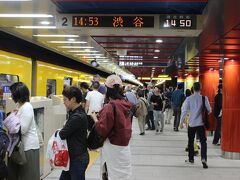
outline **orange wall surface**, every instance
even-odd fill
[[[221,138],[222,145],[222,149],[226,152],[240,152],[240,93],[239,95],[240,89],[239,91],[240,83],[240,61],[236,61],[228,60],[230,61],[225,61],[224,66],[224,72],[223,81],[224,79],[223,88],[223,97],[222,118],[222,140]]]
[[[214,98],[217,92],[217,88],[219,84],[219,71],[205,71],[200,74],[200,81],[202,85],[202,89],[201,94],[208,97],[212,109],[212,113],[210,115],[210,126],[209,130],[212,131],[216,130],[215,129],[215,120],[213,110],[214,112]]]

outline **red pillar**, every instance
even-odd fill
[[[200,81],[202,85],[202,87],[201,94],[208,97],[212,109],[212,113],[210,115],[210,126],[209,131],[214,131],[215,129],[215,120],[213,110],[214,112],[214,98],[217,92],[217,88],[219,84],[219,71],[213,70],[215,71],[212,71],[208,70],[210,71],[205,71],[200,73]]]
[[[228,60],[229,61],[225,61],[224,65],[223,86],[223,93],[222,122],[222,149],[225,154],[228,152],[232,153],[236,153],[240,154],[240,95],[239,91],[240,83],[240,61]],[[231,158],[235,158],[233,157],[228,157]]]

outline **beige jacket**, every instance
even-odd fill
[[[148,111],[148,105],[149,105],[146,99],[142,97],[138,99],[139,102],[137,103],[136,108],[136,117],[145,116],[147,115]]]

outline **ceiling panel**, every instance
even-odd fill
[[[115,1],[109,0],[91,0],[85,1],[87,0],[52,0],[58,7],[58,11],[64,13],[85,13],[102,14],[100,13],[107,14],[201,14],[206,5],[209,0],[148,0],[150,1],[142,0],[119,0]]]

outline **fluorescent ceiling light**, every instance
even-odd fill
[[[154,52],[160,52],[160,50],[154,50]]]
[[[45,25],[49,25],[51,23],[48,21],[41,21],[40,24]]]
[[[0,2],[24,2],[31,1],[33,0],[0,0]]]
[[[154,59],[158,59],[158,57],[156,56],[154,56]]]
[[[103,54],[76,54],[74,55],[83,56],[89,56],[93,55],[97,56],[101,56]]]
[[[56,43],[54,44],[66,43],[79,44],[85,44],[88,42],[80,41],[48,41],[48,43]]]
[[[61,48],[72,49],[70,48],[75,49],[91,49],[95,47],[85,46],[58,46],[58,48]]]
[[[53,15],[47,14],[0,14],[0,17],[3,18],[44,18],[53,17]]]
[[[16,26],[16,28],[25,29],[56,29],[56,26]]]
[[[157,38],[156,43],[162,43],[163,41],[164,40],[158,39]]]
[[[54,34],[56,35],[44,34],[36,34],[38,35],[34,35],[32,36],[39,37],[79,37],[79,35],[60,35]]]
[[[69,41],[75,41],[75,39],[71,38],[69,39],[67,40]]]
[[[94,51],[96,50],[91,51],[90,49],[85,49],[87,50],[71,50],[66,52],[80,53],[84,53],[89,52],[90,54],[90,52],[94,53],[95,52],[100,52],[98,51]]]

